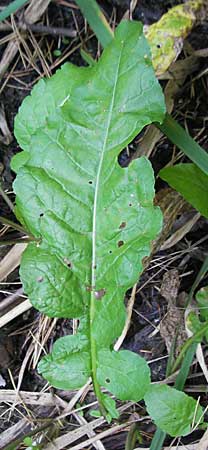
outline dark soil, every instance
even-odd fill
[[[171,268],[177,268],[181,277],[180,291],[189,291],[208,251],[207,220],[201,218],[187,235],[176,245],[165,251],[159,251],[154,257],[147,271],[145,271],[139,282],[130,328],[123,346],[145,357],[148,361],[153,360],[150,365],[153,381],[163,380],[166,376],[167,352],[164,342],[159,333],[152,337],[151,333],[159,324],[167,309],[167,305],[159,292],[164,272]],[[100,49],[95,38],[88,39],[91,33],[89,29],[85,32],[83,16],[76,9],[53,2],[48,7],[48,23],[52,26],[74,29],[78,28],[80,34],[74,40],[48,35],[35,35],[47,60],[51,74],[55,71],[53,64],[58,61],[57,50],[62,56],[71,48],[71,55],[64,60],[79,65],[86,65],[76,46],[83,40],[83,48],[95,57],[99,55]],[[208,82],[207,75],[201,75],[207,67],[207,59],[200,59],[200,66],[197,72],[188,77],[175,102],[174,114],[181,125],[186,127],[194,138],[200,131],[199,143],[208,151],[207,126],[208,95],[207,97]],[[17,384],[20,368],[32,339],[29,335],[29,329],[33,334],[37,331],[41,315],[32,309],[0,329],[0,372],[6,384],[5,389],[14,389],[8,370],[10,368],[15,385]],[[15,59],[1,81],[2,88],[0,102],[4,108],[9,129],[13,133],[15,116],[25,96],[27,96],[39,75],[29,62],[24,69],[22,58]],[[180,1],[140,0],[132,17],[148,25],[156,21],[172,6],[180,3]],[[19,149],[14,136],[12,142],[8,145],[1,143],[0,154],[1,183],[4,190],[9,193],[10,199],[14,201],[12,186],[14,175],[10,168],[11,158]],[[164,137],[157,145],[150,159],[156,174],[170,161],[175,150],[173,145]],[[22,391],[39,391],[45,386],[45,382],[38,374],[36,368],[32,368],[32,364],[27,364],[21,386]],[[99,3],[109,19],[114,13],[118,23],[131,2],[125,0],[100,0]],[[196,49],[208,48],[208,23],[204,22],[194,29],[187,41]],[[57,337],[70,333],[72,329],[69,321],[58,320],[45,346],[48,351]],[[7,405],[0,403],[0,416],[2,411],[3,419],[0,423],[0,430],[4,430],[21,419],[21,408],[10,416],[6,413]],[[103,440],[106,449],[115,450],[124,449],[126,434],[122,432]],[[128,164],[138,145],[140,135],[130,145],[128,149],[124,149],[119,158],[122,167]],[[146,424],[142,430],[143,444],[149,446],[154,430],[153,424]],[[0,215],[16,222],[15,217],[0,195]],[[14,293],[19,286],[12,284],[1,285],[0,299],[6,298],[8,293]],[[33,411],[35,416],[43,417],[54,412],[42,409]],[[19,282],[18,268],[9,277],[7,282]],[[18,231],[12,234],[8,231],[3,234],[3,240],[21,236]],[[35,66],[43,77],[44,73],[40,59],[36,57]],[[202,374],[194,381],[194,385],[206,384]],[[158,179],[156,183],[156,191],[162,188],[166,185]],[[3,44],[0,47],[0,60],[7,45]],[[9,248],[4,246],[0,250],[2,256],[8,252]],[[207,397],[204,393],[201,398],[201,403],[206,405]],[[68,399],[67,394],[58,391],[58,395],[64,399]],[[208,276],[203,279],[200,286],[207,285]],[[178,228],[181,218],[175,222],[173,230]],[[0,0],[0,7],[11,1]],[[6,32],[1,31],[0,39],[6,36]],[[14,71],[10,70],[15,61],[17,61]],[[66,421],[66,430],[69,425],[69,421]],[[199,436],[197,432],[191,439]],[[181,161],[186,161],[186,157],[182,157]],[[195,366],[195,373],[200,370]],[[197,392],[191,395],[199,396]],[[48,48],[51,49],[48,57]],[[32,52],[31,42],[29,46]],[[189,381],[188,386],[193,382]]]

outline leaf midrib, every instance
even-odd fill
[[[123,48],[122,48],[119,56],[117,69],[115,75],[115,79],[113,91],[112,98],[109,110],[109,112],[104,140],[103,147],[100,158],[97,174],[95,188],[95,192],[93,210],[93,216],[92,239],[92,273],[91,280],[92,294],[95,289],[96,283],[96,268],[95,270],[96,264],[96,236],[97,214],[97,207],[99,190],[103,161],[106,149],[107,141],[109,134],[109,130],[111,122],[115,99],[116,89],[117,88],[118,76],[120,68],[120,64],[122,53]]]
[[[102,171],[102,167],[107,144],[107,143],[114,105],[117,85],[119,74],[121,58],[123,49],[123,43],[121,42],[122,47],[120,53],[118,60],[117,69],[115,73],[115,78],[112,96],[107,120],[106,131],[104,138],[103,146],[100,158],[97,174],[95,188],[94,202],[93,207],[93,215],[92,238],[92,250],[91,283],[91,288],[90,311],[90,344],[91,360],[92,378],[95,392],[99,402],[100,406],[102,406],[102,395],[96,374],[97,370],[97,353],[96,342],[92,334],[92,325],[95,314],[95,304],[96,300],[94,294],[96,287],[96,245],[97,213],[97,207],[99,194],[100,180]]]

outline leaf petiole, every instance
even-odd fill
[[[11,245],[26,243],[35,242],[39,243],[40,241],[40,240],[28,238],[26,237],[24,238],[9,240],[0,240],[0,246]]]
[[[20,232],[32,237],[34,239],[33,235],[30,233],[20,225],[16,223],[11,220],[4,217],[0,216],[0,223],[4,224],[2,225],[7,225],[12,228],[18,231],[20,231]]]
[[[4,200],[5,202],[11,210],[12,211],[14,211],[14,206],[9,197],[3,189],[0,183],[0,194]]]
[[[102,394],[100,386],[97,379],[97,355],[96,342],[92,334],[92,325],[95,313],[95,301],[94,292],[93,289],[91,293],[90,310],[90,324],[91,324],[90,328],[91,354],[92,374],[92,379],[94,390],[95,393],[98,401],[100,411],[102,415],[106,418],[106,417],[108,413],[103,403],[102,398]]]

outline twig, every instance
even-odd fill
[[[77,36],[77,34],[76,30],[71,30],[67,28],[63,27],[58,27],[48,26],[40,24],[29,24],[25,22],[20,22],[16,24],[16,28],[22,31],[25,31],[29,30],[35,33],[45,34],[49,34],[57,36],[64,36],[73,38]],[[12,31],[12,26],[9,24],[0,24],[0,31]]]
[[[33,32],[44,34],[49,34],[59,36],[65,36],[73,38],[77,36],[77,34],[76,30],[71,30],[67,28],[61,27],[46,26],[41,24],[29,24],[25,23],[21,26],[20,24],[20,26],[22,30],[27,29],[31,30]]]

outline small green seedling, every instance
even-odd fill
[[[23,442],[25,442],[23,443],[27,446],[26,450],[40,450],[40,447],[34,443],[32,438],[30,437],[26,437]]]
[[[42,80],[35,86],[30,97],[25,99],[15,120],[15,134],[23,151],[12,159],[12,168],[18,174],[14,183],[17,218],[38,241],[29,244],[22,258],[20,274],[25,290],[34,306],[49,317],[75,318],[80,321],[77,335],[62,337],[56,341],[51,354],[43,358],[39,365],[39,372],[54,386],[61,389],[76,389],[84,385],[91,376],[101,413],[108,419],[118,418],[115,402],[109,395],[103,392],[103,388],[120,400],[138,401],[144,398],[149,412],[156,424],[173,436],[190,432],[192,421],[196,422],[202,414],[201,407],[196,411],[196,401],[184,394],[166,386],[155,386],[150,383],[150,370],[145,360],[136,354],[126,350],[114,351],[113,344],[123,330],[126,314],[123,300],[126,290],[136,282],[143,268],[141,260],[150,253],[152,241],[161,230],[162,218],[160,210],[153,205],[154,193],[154,178],[151,165],[145,157],[132,162],[128,168],[122,169],[118,163],[119,152],[148,124],[155,121],[162,122],[165,112],[165,106],[163,94],[152,67],[149,48],[140,23],[123,21],[117,28],[115,37],[105,49],[98,63],[88,68],[65,64],[50,80]]]

